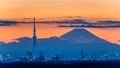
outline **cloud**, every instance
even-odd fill
[[[105,21],[98,21],[97,24],[93,24],[96,26],[103,28],[120,28],[120,21],[117,21],[107,20]]]
[[[76,19],[78,20],[73,20],[69,22],[71,23],[59,25],[59,27],[78,27],[91,28],[120,28],[120,21],[98,21],[97,23],[93,23],[87,22],[86,21],[81,19]]]
[[[17,25],[18,23],[14,21],[2,20],[0,20],[0,26],[8,26]]]
[[[84,21],[85,20],[80,19],[68,20],[70,19],[62,20],[41,20],[39,17],[37,20],[36,18],[36,23],[40,24],[38,23],[47,24],[70,24],[70,23],[74,24],[81,23],[81,24],[88,23]],[[0,20],[0,26],[10,26],[20,24],[29,24],[33,23],[33,19],[31,18],[24,18],[20,21],[16,21],[4,20]]]
[[[98,25],[102,25],[105,26],[103,25],[112,26],[120,26],[120,21],[113,21],[110,20],[106,21],[98,21]]]
[[[39,17],[36,21],[36,23],[40,24],[38,23],[47,24],[59,24],[58,28],[59,27],[77,27],[92,28],[120,28],[120,21],[114,21],[110,20],[102,21],[98,21],[97,23],[93,23],[86,21],[85,20],[80,18],[76,18],[71,20],[70,19],[60,20],[40,20],[40,19]],[[4,20],[0,20],[0,26],[11,26],[21,24],[29,24],[33,23],[33,19],[31,18],[23,18],[23,21],[14,21]]]

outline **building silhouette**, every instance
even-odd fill
[[[40,54],[38,58],[36,58],[36,60],[42,62],[46,61],[46,60],[44,56],[42,51],[40,51]]]
[[[81,60],[85,59],[84,58],[84,51],[85,50],[81,49]]]
[[[60,61],[61,59],[59,55],[54,55],[56,56],[52,56],[52,61]]]
[[[33,53],[31,52],[27,52],[26,54],[26,58],[30,61],[34,60],[33,59]]]

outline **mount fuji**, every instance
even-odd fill
[[[111,43],[107,41],[96,36],[90,32],[85,29],[73,29],[73,30],[65,34],[60,37],[63,41],[64,40],[68,41],[72,43],[79,43],[92,44],[109,44]]]

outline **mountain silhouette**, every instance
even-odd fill
[[[73,29],[73,30],[65,34],[60,37],[56,37],[44,38],[37,39],[37,43],[36,50],[39,55],[40,50],[41,51],[42,51],[46,54],[45,56],[49,58],[50,58],[51,53],[52,54],[54,55],[59,54],[64,54],[68,57],[66,58],[80,58],[81,49],[85,50],[85,54],[89,54],[93,53],[93,49],[97,54],[105,53],[107,54],[111,53],[114,53],[114,51],[119,51],[120,47],[120,46],[109,42],[102,39],[96,36],[85,29]],[[13,56],[21,56],[25,55],[26,52],[34,50],[33,49],[33,43],[32,38],[26,37],[22,37],[15,40],[17,40],[20,42],[3,43],[3,41],[0,45],[0,54],[11,54]]]
[[[111,43],[107,41],[96,36],[90,32],[85,29],[73,29],[73,30],[61,36],[60,38],[64,40],[68,41],[72,43],[85,43],[88,44],[86,43],[93,44],[91,43],[102,44],[109,44]]]

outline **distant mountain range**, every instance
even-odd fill
[[[87,53],[85,54],[90,53],[88,54],[93,53],[94,50],[97,54],[102,53],[113,53],[115,51],[119,51],[120,47],[119,45],[111,43],[107,41],[96,36],[85,29],[73,29],[73,30],[59,37],[53,37],[49,38],[39,39],[37,41],[36,53],[40,52],[38,51],[42,51],[44,52],[46,56],[50,56],[52,54],[56,55],[57,54],[64,54],[69,57],[79,58],[81,51],[82,48],[83,50]],[[16,39],[17,40],[20,42],[16,42],[6,43],[8,44],[4,43],[1,43],[0,46],[0,53],[2,54],[6,54],[8,53],[15,56],[21,56],[25,55],[25,52],[30,51],[34,50],[33,49],[32,42],[32,38],[24,37]]]

